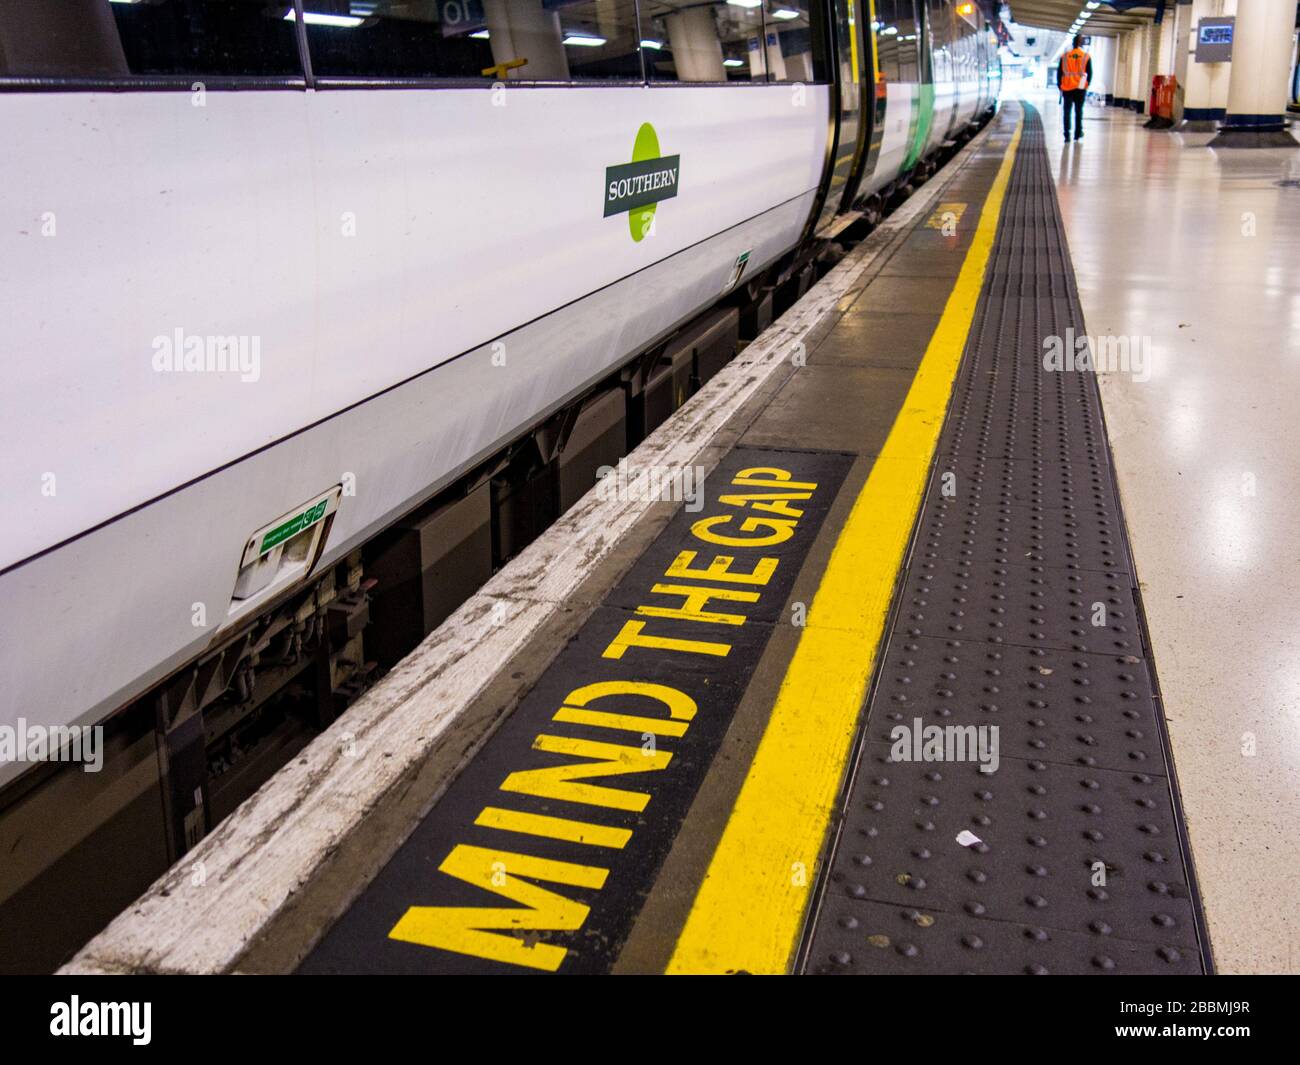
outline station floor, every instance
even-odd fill
[[[1129,529],[1216,961],[1220,972],[1300,972],[1300,850],[1294,837],[1300,811],[1300,575],[1294,476],[1300,462],[1300,427],[1294,413],[1300,373],[1300,150],[1211,150],[1212,135],[1148,132],[1139,117],[1121,110],[1089,106],[1083,142],[1065,147],[1060,137],[1060,108],[1049,98],[1038,100],[1048,129],[1047,141],[1086,321],[1094,333],[1143,337],[1152,355],[1149,377],[1102,371],[1098,379]]]
[[[315,873],[272,888],[252,863],[295,865],[269,813],[238,814],[196,853],[227,885],[191,890],[183,870],[117,921],[72,966],[83,971],[404,972],[1202,973],[1300,971],[1294,827],[1300,808],[1300,679],[1292,605],[1300,593],[1289,483],[1300,431],[1288,415],[1299,366],[1300,191],[1285,185],[1300,152],[1208,150],[1204,138],[1146,131],[1131,113],[1089,107],[1081,144],[1060,145],[1059,109],[1046,95],[1005,104],[987,131],[933,181],[924,210],[878,238],[867,267],[838,297],[834,323],[743,402],[706,449],[710,467],[698,505],[657,504],[595,564],[549,625],[528,634],[418,771],[376,801],[361,829],[330,841]],[[1127,367],[1055,373],[1042,360],[1053,340],[1087,333],[1101,351],[1110,337],[1129,338]],[[288,809],[298,819],[344,817],[312,783],[309,766]],[[414,679],[418,664],[396,688],[437,703],[439,677]],[[543,576],[518,597],[544,598]]]

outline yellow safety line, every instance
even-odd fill
[[[791,961],[876,656],[895,583],[918,509],[959,363],[977,305],[1021,131],[1020,121],[985,201],[971,245],[905,401],[838,538],[752,764],[698,892],[667,969],[671,973],[784,973]]]

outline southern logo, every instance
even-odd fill
[[[680,155],[662,156],[656,131],[650,123],[643,123],[635,139],[631,162],[606,167],[604,217],[627,212],[629,216],[629,229],[633,240],[638,242],[651,232],[657,203],[677,196],[680,167]]]

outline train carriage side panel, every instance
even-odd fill
[[[44,724],[92,722],[201,650],[225,619],[242,548],[251,532],[352,473],[357,493],[341,502],[321,566],[330,563],[475,461],[720,296],[741,252],[755,272],[796,244],[821,181],[829,97],[826,85],[806,86],[807,106],[791,107],[790,85],[745,87],[526,89],[492,110],[485,91],[228,92],[195,116],[187,93],[2,93],[0,111],[14,148],[0,159],[0,181],[37,219],[53,188],[60,206],[57,241],[11,231],[0,237],[2,281],[14,312],[3,344],[14,377],[5,392],[0,489],[11,511],[0,547],[0,666],[12,680],[0,702],[0,722],[39,706]],[[630,162],[638,131],[648,121],[657,131],[661,157],[679,157],[678,194],[659,205],[652,232],[634,241],[626,213],[605,217],[606,168]],[[259,337],[256,375],[158,370],[158,338],[172,343],[181,334]],[[49,633],[48,658],[34,662],[20,632]],[[57,475],[57,493],[40,494],[45,473]],[[504,346],[506,367],[492,365],[493,341]],[[206,604],[206,624],[193,623],[195,602]],[[350,213],[356,236],[340,228]]]

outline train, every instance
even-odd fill
[[[709,379],[883,215],[996,113],[1001,81],[993,4],[943,0],[0,0],[0,183],[6,189],[0,275],[5,310],[0,471],[0,734],[0,853],[0,969],[52,968],[179,858]],[[60,757],[83,736],[96,764]]]

